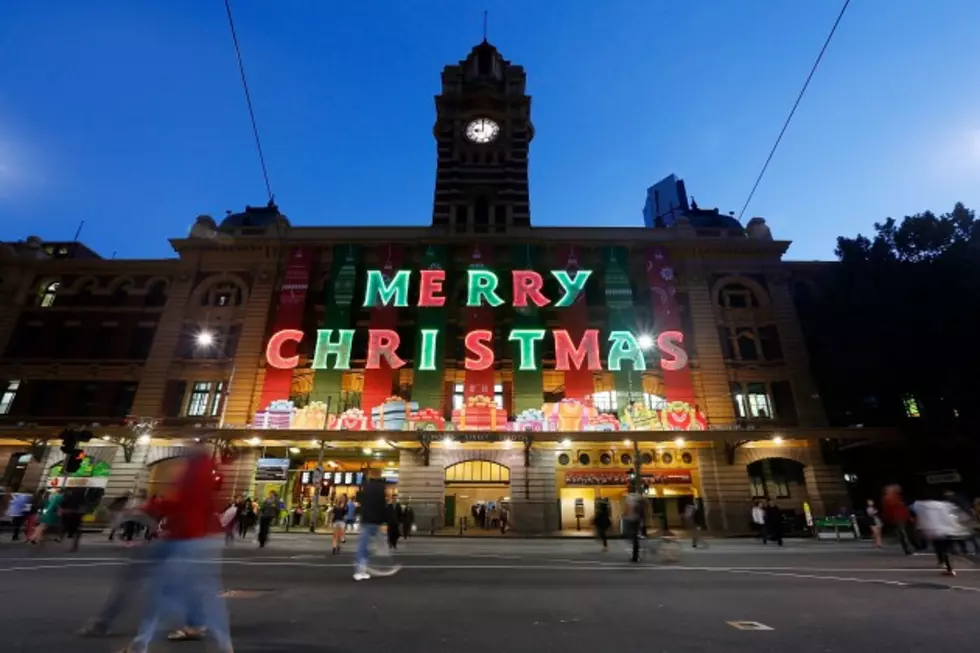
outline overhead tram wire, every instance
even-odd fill
[[[265,185],[270,204],[274,202],[274,197],[269,179],[254,111],[241,53],[229,0],[224,0],[227,15],[231,34],[236,54],[237,61],[254,137]]]
[[[818,67],[851,1],[845,0],[841,9],[795,101],[761,170],[739,214],[740,222],[763,178],[774,155]]]

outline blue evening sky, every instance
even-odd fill
[[[533,225],[639,225],[646,187],[672,171],[683,178],[700,205],[738,212],[841,5],[835,0],[321,0],[235,0],[233,7],[274,191],[281,208],[294,224],[429,224],[434,180],[433,102],[443,65],[461,60],[481,38],[482,11],[490,9],[489,39],[509,59],[526,67],[537,134],[531,149],[531,208]],[[80,221],[86,221],[81,239],[105,256],[144,258],[173,255],[166,238],[184,236],[196,215],[266,203],[222,0],[0,0],[0,241],[36,234],[46,239],[71,239]],[[831,258],[836,236],[868,232],[874,222],[928,209],[948,211],[957,200],[980,209],[980,51],[976,41],[980,4],[975,0],[854,0],[746,216],[766,216],[776,238],[793,240],[790,259]]]

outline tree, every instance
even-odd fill
[[[839,238],[836,252],[840,262],[832,281],[818,300],[800,309],[804,322],[809,323],[808,336],[819,353],[815,358],[815,372],[824,394],[836,394],[851,406],[878,402],[877,409],[863,412],[882,422],[896,422],[903,413],[903,398],[913,398],[930,426],[955,434],[968,434],[980,425],[980,349],[977,335],[980,324],[980,226],[973,212],[958,202],[951,212],[938,216],[930,212],[905,217],[900,224],[891,218],[875,225],[874,237]]]

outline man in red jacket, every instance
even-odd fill
[[[910,518],[910,512],[902,496],[901,487],[897,485],[890,485],[885,488],[882,501],[882,514],[885,522],[894,526],[905,555],[911,555],[915,552],[908,533],[908,525]]]
[[[154,571],[146,613],[135,638],[126,649],[129,653],[145,653],[155,634],[165,606],[172,604],[181,606],[189,616],[188,622],[201,627],[215,642],[220,653],[233,653],[226,607],[219,595],[221,590],[219,557],[222,546],[221,529],[214,500],[214,467],[209,453],[205,447],[194,447],[189,453],[172,492],[157,502],[143,507],[147,513],[163,522],[163,536],[154,546],[161,547],[159,563]]]

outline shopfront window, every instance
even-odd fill
[[[453,387],[453,409],[455,410],[463,408],[465,404],[465,384],[457,383]],[[504,389],[502,383],[494,383],[494,401],[498,408],[504,408]]]

